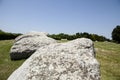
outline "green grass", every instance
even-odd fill
[[[9,51],[13,43],[13,40],[3,40],[5,41],[0,41],[0,80],[7,80],[7,79],[11,73],[21,65],[24,61],[25,60],[15,61],[11,61],[9,55]]]
[[[107,42],[95,42],[96,56],[98,61],[100,62],[101,66],[100,68],[101,72],[101,80],[120,80],[120,44],[118,44]],[[25,60],[13,61],[11,61],[9,55],[9,51],[11,47],[13,44],[13,40],[3,40],[5,41],[0,41],[0,80],[6,80],[12,72],[20,66]],[[68,42],[65,40],[61,41],[57,41],[60,42]]]
[[[120,80],[120,44],[118,44],[107,42],[95,42],[96,54],[97,59],[100,63],[101,64],[100,68],[101,72],[101,80]]]
[[[61,43],[68,42],[68,40],[64,39],[60,40],[57,40],[58,43]]]

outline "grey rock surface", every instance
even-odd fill
[[[50,44],[55,43],[57,42],[53,39],[49,37],[47,37],[47,33],[41,32],[31,32],[27,33],[17,37],[15,40],[15,41],[12,47],[11,46],[10,55],[11,60],[14,60],[25,59],[32,55],[37,49],[43,46],[49,45]]]
[[[39,48],[33,55],[29,58],[15,71],[14,71],[8,79],[9,80],[100,80],[100,66],[98,62],[95,57],[95,53],[93,43],[91,40],[83,38],[79,38],[81,39],[75,39],[77,40],[70,41],[66,43],[62,43],[50,44],[50,45]]]

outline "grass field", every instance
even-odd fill
[[[101,68],[101,80],[120,80],[120,44],[118,44],[107,42],[95,42],[96,53],[97,55],[96,54],[97,58],[98,62],[99,61],[101,65],[100,70]]]
[[[118,44],[107,42],[95,42],[96,56],[98,61],[100,62],[101,66],[101,80],[120,80],[120,44]],[[11,61],[9,55],[9,51],[13,43],[13,40],[3,40],[5,41],[0,41],[0,80],[6,80],[12,72],[20,66],[25,60],[15,61]],[[65,40],[64,42],[66,42]]]
[[[3,40],[5,41],[0,41],[0,80],[7,80],[7,79],[11,73],[21,65],[24,61],[25,60],[15,61],[11,61],[9,55],[9,51],[13,43],[13,40]]]

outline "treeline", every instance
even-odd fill
[[[69,40],[73,40],[79,38],[84,38],[82,37],[87,38],[88,38],[94,41],[110,41],[110,39],[105,38],[107,37],[96,35],[98,34],[90,34],[86,32],[82,33],[78,33],[71,35],[62,33],[58,34],[54,34],[48,35],[48,36],[57,40],[65,39]]]
[[[0,31],[0,40],[7,40],[14,39],[18,36],[22,34],[19,33],[11,33],[5,32],[1,30]]]
[[[61,33],[59,34],[49,34],[48,36],[54,39],[59,40],[63,39],[72,40],[79,38],[84,38],[82,37],[87,38],[88,38],[94,41],[110,41],[112,40],[105,38],[107,37],[96,35],[98,34],[90,34],[86,32],[82,33],[77,33],[72,35],[68,34]],[[5,32],[1,30],[0,31],[0,40],[5,40],[14,39],[18,36],[22,34],[19,33],[11,33]]]

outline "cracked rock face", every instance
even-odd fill
[[[93,43],[91,40],[83,38],[79,39],[77,39],[66,43],[62,43],[50,44],[50,45],[39,48],[32,56],[25,61],[21,67],[20,67],[15,71],[14,71],[8,79],[9,80],[100,80],[100,72],[99,68],[100,66],[98,62],[95,58],[95,53],[93,45]]]
[[[47,37],[47,33],[39,32],[30,32],[26,34],[24,34],[20,36],[15,39],[15,42],[10,51],[10,56],[12,61],[13,60],[25,59],[32,55],[37,49],[43,46],[50,45],[48,44],[56,43],[56,41],[54,39]]]

